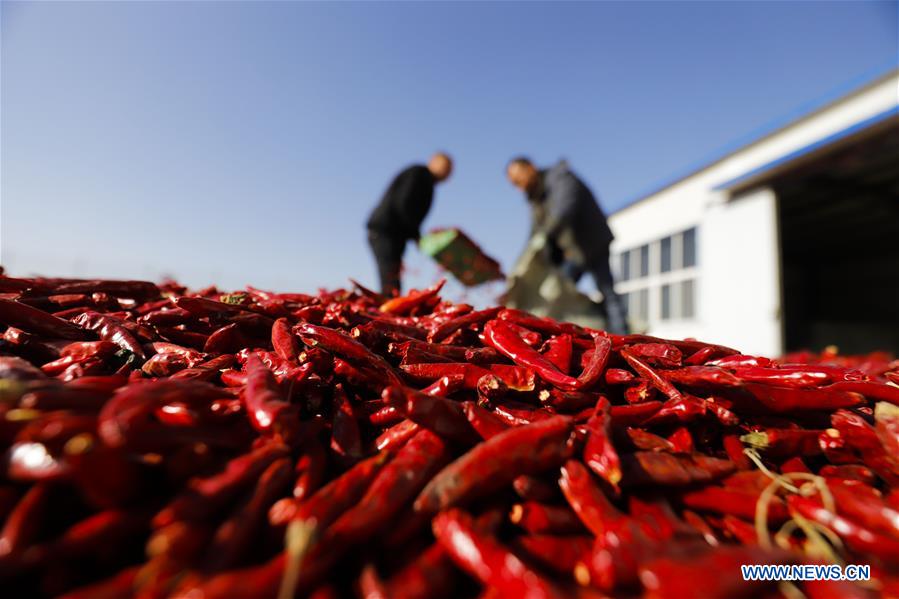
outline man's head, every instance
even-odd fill
[[[447,179],[452,172],[453,164],[451,157],[447,154],[442,152],[437,152],[429,160],[427,167],[437,182],[441,182]]]
[[[523,156],[519,156],[509,161],[506,172],[509,180],[515,187],[526,193],[533,191],[539,183],[539,172],[529,158]]]

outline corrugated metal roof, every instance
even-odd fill
[[[762,141],[789,127],[812,117],[831,106],[860,93],[869,88],[899,73],[894,61],[866,72],[848,81],[820,96],[804,103],[788,113],[777,118],[717,150],[710,155],[694,163],[676,175],[669,178],[632,198],[610,214],[618,213],[655,195],[667,188],[711,167],[738,152]]]

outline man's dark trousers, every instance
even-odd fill
[[[368,235],[369,243],[376,260],[382,295],[391,296],[400,291],[400,276],[403,256],[407,239],[390,235],[382,232],[369,229]]]

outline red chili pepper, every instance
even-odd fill
[[[722,439],[722,443],[725,451],[730,460],[734,463],[737,469],[742,470],[748,470],[752,468],[752,464],[744,452],[744,446],[737,434],[727,434]]]
[[[688,428],[684,427],[679,427],[666,438],[672,443],[674,453],[692,453],[695,449],[694,440]]]
[[[304,439],[304,452],[295,465],[295,472],[297,476],[292,492],[295,499],[299,501],[309,497],[319,489],[325,480],[325,474],[327,467],[327,456],[322,446],[316,442],[314,435],[312,439]]]
[[[523,342],[520,336],[506,322],[494,320],[485,324],[484,329],[485,341],[519,365],[533,370],[542,378],[548,382],[558,386],[574,388],[578,380],[562,373],[550,362],[536,351]]]
[[[415,381],[424,382],[432,382],[446,376],[462,379],[464,388],[471,389],[477,388],[479,379],[487,375],[493,374],[501,379],[509,387],[517,390],[528,391],[534,389],[533,371],[526,368],[498,364],[492,365],[490,370],[473,364],[461,363],[427,363],[423,364],[410,364],[401,366],[402,371]]]
[[[451,395],[455,392],[463,388],[464,384],[464,376],[444,376],[439,379],[427,387],[421,390],[422,394],[438,397],[447,397]]]
[[[687,596],[708,599],[731,599],[735,597],[750,597],[765,596],[765,591],[774,587],[777,581],[745,581],[740,574],[740,566],[789,563],[797,560],[784,552],[763,550],[757,546],[723,546],[713,547],[696,546],[692,551],[674,551],[667,553],[640,566],[640,580],[647,596],[657,599],[680,599]]]
[[[606,383],[610,385],[614,385],[629,384],[635,380],[634,375],[628,371],[615,368],[606,369],[605,378]]]
[[[610,436],[611,430],[611,421],[610,406],[608,400],[601,396],[597,402],[594,413],[587,422],[587,439],[585,444],[583,458],[586,465],[596,474],[610,485],[613,489],[617,489],[622,477],[619,457]]]
[[[149,312],[141,316],[138,320],[139,322],[155,326],[176,326],[190,322],[194,319],[193,314],[183,308],[173,307],[168,307]]]
[[[568,441],[574,424],[569,417],[557,416],[499,433],[479,444],[445,468],[431,480],[415,501],[415,509],[420,512],[433,513],[489,493],[510,483],[519,475],[536,473],[560,464],[571,452]]]
[[[728,514],[750,520],[755,518],[760,492],[746,490],[709,486],[698,490],[688,492],[681,496],[682,503],[692,509],[726,515]],[[789,517],[786,506],[780,499],[773,497],[767,508],[768,523],[772,525],[779,525],[786,521]]]
[[[555,389],[545,389],[540,391],[538,397],[541,403],[545,406],[561,412],[577,412],[589,408],[594,407],[601,396],[597,393],[591,393],[579,391],[574,391],[568,392]]]
[[[205,568],[212,571],[224,569],[237,565],[241,559],[251,548],[254,534],[265,521],[267,510],[289,485],[292,477],[292,469],[288,458],[281,458],[271,463],[262,473],[254,490],[246,502],[219,526],[206,552]]]
[[[85,338],[82,330],[68,322],[41,310],[22,303],[5,299],[0,299],[0,321],[6,325],[15,327],[25,331],[51,338],[79,340]]]
[[[7,518],[0,533],[0,557],[16,554],[20,552],[37,540],[45,522],[50,500],[51,489],[48,484],[38,483],[30,488],[20,500]]]
[[[415,290],[410,291],[407,295],[394,298],[387,301],[380,306],[379,311],[390,314],[410,314],[418,308],[426,304],[433,302],[438,299],[438,295],[446,281],[443,279],[433,287],[419,291]]]
[[[390,426],[403,420],[404,416],[402,412],[395,407],[391,405],[384,406],[379,399],[373,402],[376,406],[373,412],[369,413],[367,417],[369,422],[376,427]]]
[[[248,359],[246,367],[247,375],[247,381],[244,399],[248,416],[253,427],[261,433],[277,435],[289,442],[295,441],[298,432],[299,418],[296,408],[283,399],[271,371],[262,363],[256,355],[251,355]]]
[[[92,311],[86,311],[71,321],[83,329],[95,331],[102,339],[114,343],[118,346],[129,351],[142,360],[146,357],[140,344],[122,320],[111,316]]]
[[[191,480],[184,491],[155,516],[153,523],[156,528],[181,520],[190,520],[207,518],[212,514],[226,506],[233,497],[261,475],[270,464],[281,458],[286,457],[288,450],[286,446],[270,443],[249,453],[230,460],[222,472],[205,478],[196,478]]]
[[[453,509],[437,515],[433,521],[434,535],[457,565],[487,586],[497,587],[500,592],[511,597],[525,597],[529,599],[535,599],[547,597],[560,597],[565,596],[535,571],[531,570],[510,551],[504,547],[494,538],[477,530],[470,516],[459,510]]]
[[[381,396],[384,402],[395,407],[408,418],[422,427],[430,430],[444,438],[455,440],[466,445],[473,445],[478,439],[477,433],[470,424],[460,403],[442,398],[417,392],[411,389],[400,387],[387,387]]]
[[[417,433],[420,429],[419,425],[408,419],[404,420],[386,430],[376,439],[374,444],[377,450],[382,451],[391,451],[402,446]]]
[[[243,442],[227,429],[206,429],[202,427],[170,427],[153,421],[152,414],[158,406],[177,401],[196,406],[207,406],[216,399],[227,399],[226,393],[221,389],[200,381],[163,379],[158,381],[146,381],[132,384],[118,393],[104,405],[100,413],[99,432],[105,443],[112,447],[159,448],[183,443],[187,440],[217,445],[232,446]]]
[[[507,430],[509,426],[506,422],[494,414],[470,402],[464,402],[462,405],[464,413],[472,427],[479,435],[482,439],[487,440]]]
[[[649,382],[663,393],[673,400],[677,400],[682,399],[682,395],[671,383],[664,379],[647,364],[643,361],[629,353],[627,349],[621,349],[620,353],[627,363],[633,368],[636,373]]]
[[[480,325],[495,318],[502,311],[502,307],[495,307],[484,310],[465,314],[442,323],[432,330],[428,337],[428,341],[433,343],[441,341],[453,333],[459,330],[467,327]]]
[[[568,460],[561,469],[561,476],[559,484],[569,504],[582,522],[594,535],[599,536],[614,522],[625,517],[622,513],[610,503],[601,489],[589,472],[582,464],[573,460]]]
[[[628,405],[619,405],[611,406],[610,413],[612,420],[613,426],[635,426],[640,425],[645,422],[660,410],[664,404],[658,400]]]
[[[741,385],[741,380],[731,373],[718,366],[704,365],[706,366],[688,366],[678,369],[661,371],[661,375],[666,379],[671,382],[691,387],[737,387]]]
[[[568,535],[564,536],[546,535],[524,535],[514,538],[513,543],[513,549],[524,557],[538,565],[562,576],[571,576],[579,562],[584,562],[592,551],[593,539],[584,535]]]
[[[899,387],[892,385],[871,381],[847,381],[834,382],[830,385],[821,388],[821,391],[825,392],[829,391],[834,393],[847,392],[851,394],[860,394],[868,397],[876,401],[885,401],[899,406]],[[852,407],[850,406],[839,406],[842,407]]]
[[[232,353],[237,351],[250,345],[250,341],[241,331],[239,327],[235,322],[224,326],[216,330],[208,336],[203,347],[204,352],[212,354],[217,354]]]
[[[358,417],[354,408],[351,404],[342,386],[338,385],[334,390],[333,405],[334,410],[331,431],[331,439],[330,448],[339,456],[350,461],[360,458],[363,452],[362,447],[362,441]]]
[[[859,393],[823,388],[815,388],[807,389],[769,386],[755,383],[747,383],[743,386],[765,410],[776,414],[815,410],[833,410],[854,407],[865,403],[865,398]]]
[[[677,486],[700,482],[708,482],[725,476],[733,472],[735,468],[731,461],[696,454],[692,456],[674,455],[656,452],[639,451],[622,457],[623,481],[632,486],[646,485]]]
[[[230,367],[235,361],[234,355],[225,354],[210,359],[194,366],[180,371],[173,374],[171,378],[176,379],[192,379],[210,382],[224,373],[226,368]],[[243,386],[246,382],[244,373],[237,373],[243,375],[242,381],[236,386]]]
[[[299,353],[299,346],[290,329],[287,318],[278,318],[274,323],[272,327],[271,337],[274,350],[280,357],[286,360],[297,360]]]
[[[421,429],[378,474],[362,498],[329,527],[328,535],[336,544],[342,546],[354,544],[388,527],[391,519],[419,492],[428,480],[451,458],[445,443],[431,431]]]
[[[787,370],[776,368],[750,367],[738,367],[733,369],[733,374],[740,379],[747,382],[762,383],[786,387],[795,387],[800,388],[820,386],[830,380],[830,376],[820,371],[794,370]]]
[[[676,347],[667,343],[638,343],[627,347],[628,352],[651,365],[666,368],[676,368],[681,366],[683,357],[681,351]]]
[[[707,363],[709,366],[716,366],[724,368],[753,367],[768,367],[772,366],[772,361],[767,358],[748,355],[736,354],[723,357]]]
[[[142,365],[141,370],[149,376],[158,377],[170,376],[188,367],[190,362],[182,355],[175,353],[159,353],[152,356]]]
[[[551,338],[545,342],[542,351],[545,358],[564,374],[571,374],[573,348],[571,335],[563,334]]]
[[[247,308],[235,304],[222,302],[201,297],[189,297],[183,296],[175,299],[174,302],[177,307],[184,309],[197,317],[219,317],[238,314],[247,311]]]
[[[202,351],[208,339],[209,335],[193,331],[190,331],[174,327],[155,326],[154,328],[162,338],[168,341]]]
[[[831,423],[847,446],[860,454],[867,466],[871,468],[892,486],[899,486],[899,456],[889,453],[881,442],[874,427],[870,426],[860,415],[844,410],[838,410],[831,415]]]
[[[714,356],[718,355],[717,349],[711,346],[708,346],[698,350],[688,356],[684,361],[687,365],[702,365],[712,360]]]
[[[532,534],[570,534],[584,532],[584,526],[572,510],[564,506],[549,505],[533,501],[526,501],[522,503],[517,503],[513,505],[509,515],[509,521]]]
[[[885,503],[881,494],[872,487],[853,481],[831,484],[827,485],[834,498],[838,512],[877,532],[888,535],[895,539],[899,539],[899,509]]]
[[[457,572],[448,554],[441,544],[435,543],[418,555],[407,565],[391,577],[387,582],[386,596],[397,599],[431,599],[437,597],[453,596],[453,590],[458,577]]]
[[[818,430],[801,430],[769,428],[744,435],[739,438],[741,442],[754,448],[763,450],[768,457],[788,457],[796,455],[810,456],[817,455],[821,450],[818,441],[820,434],[824,431]]]
[[[548,502],[552,502],[560,497],[559,490],[555,483],[551,483],[537,476],[531,475],[522,475],[515,478],[513,482],[513,487],[518,495],[525,501]]]
[[[652,425],[660,423],[678,422],[683,423],[691,422],[703,416],[707,413],[707,404],[698,398],[688,395],[683,395],[676,399],[670,399],[664,403],[660,409],[645,423],[648,425]]]
[[[294,331],[309,345],[320,345],[325,349],[348,360],[357,362],[374,370],[382,373],[391,380],[391,384],[402,384],[392,367],[380,356],[372,352],[363,345],[342,332],[332,329],[307,323],[300,323],[294,327]]]
[[[828,528],[840,536],[849,548],[867,555],[874,556],[888,564],[895,565],[899,564],[899,539],[888,537],[871,530],[853,520],[827,510],[820,502],[812,498],[793,495],[787,498],[788,507],[791,511]]]

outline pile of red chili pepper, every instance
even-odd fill
[[[172,282],[0,278],[0,431],[4,459],[0,488],[0,584],[5,596],[186,598],[299,597],[433,598],[438,597],[838,597],[897,596],[899,582],[899,363],[879,353],[853,359],[805,353],[774,361],[696,340],[665,340],[642,335],[617,336],[498,307],[483,310],[440,300],[440,285],[389,300],[361,286],[309,295],[254,289],[225,294],[213,288],[192,293]],[[870,564],[869,581],[743,582],[740,566],[752,564]]]

